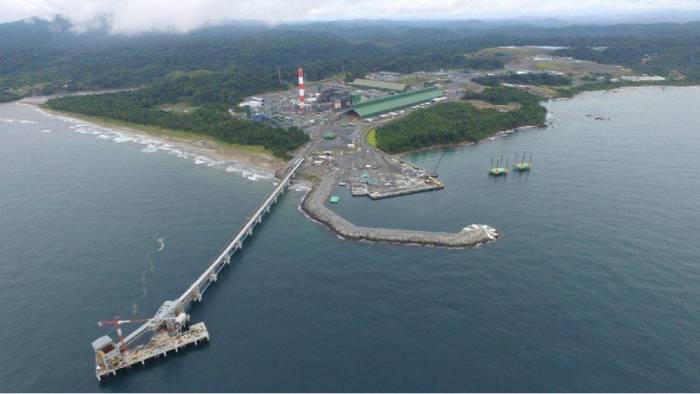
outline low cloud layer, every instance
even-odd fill
[[[163,31],[186,32],[206,25],[217,24],[232,20],[260,20],[272,23],[294,21],[365,18],[399,19],[410,18],[504,18],[523,16],[551,17],[591,15],[611,16],[645,12],[691,10],[700,12],[700,0],[440,0],[293,0],[287,1],[265,0],[34,0],[0,0],[0,23],[32,17],[49,18],[53,15],[61,14],[69,18],[79,29],[87,30],[106,21],[113,33],[131,34],[149,31]]]

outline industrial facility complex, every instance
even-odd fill
[[[325,179],[332,177],[339,186],[348,188],[352,196],[365,196],[374,200],[414,193],[441,189],[445,186],[436,177],[435,169],[427,170],[377,150],[368,144],[367,135],[369,131],[391,120],[442,101],[459,99],[463,93],[463,87],[473,75],[463,72],[419,72],[408,75],[388,72],[379,72],[367,75],[365,79],[356,79],[351,83],[342,80],[304,81],[304,72],[300,68],[297,72],[298,86],[294,89],[275,92],[248,98],[241,104],[252,121],[271,122],[283,127],[295,126],[304,130],[313,140],[302,152],[306,161],[300,172],[305,175]],[[240,117],[240,108],[238,112],[232,111],[232,115]],[[402,79],[413,82],[409,84],[401,83]],[[336,204],[341,201],[335,197],[332,202]]]

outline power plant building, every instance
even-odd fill
[[[432,87],[424,89],[393,95],[359,103],[353,106],[352,113],[363,118],[381,114],[403,108],[430,101],[443,95],[442,91]]]

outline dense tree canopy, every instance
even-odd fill
[[[230,72],[221,74],[201,73],[191,76],[177,76],[171,77],[150,87],[133,91],[85,96],[73,96],[50,100],[46,105],[56,110],[74,112],[187,131],[208,135],[229,143],[261,145],[272,151],[276,156],[287,157],[287,152],[297,148],[308,141],[308,136],[297,128],[283,129],[260,123],[231,118],[226,106],[236,103],[243,97],[265,88],[280,88],[276,81],[271,82],[266,78],[247,73]],[[179,113],[162,110],[159,106],[165,103],[171,103],[185,101],[197,105],[191,113]]]
[[[469,103],[461,102],[450,102],[419,110],[377,129],[376,133],[377,147],[389,153],[398,153],[435,145],[455,143],[469,141],[476,142],[497,132],[527,125],[539,126],[544,124],[547,109],[539,105],[537,97],[513,88],[496,87],[486,89],[480,94],[469,94],[467,98],[481,100],[496,104],[519,103],[519,108],[505,113],[495,109],[479,109]]]

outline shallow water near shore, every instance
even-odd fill
[[[134,369],[100,384],[95,380],[90,342],[107,331],[95,325],[100,318],[150,316],[163,300],[177,298],[273,187],[272,180],[255,181],[164,152],[143,153],[144,144],[120,143],[74,132],[67,123],[18,104],[0,104],[0,343],[0,391],[700,391],[700,202],[700,178],[694,174],[700,165],[700,117],[696,116],[700,88],[647,88],[592,93],[546,104],[553,115],[553,128],[520,132],[491,142],[448,149],[437,170],[446,187],[441,191],[372,202],[340,190],[341,202],[332,208],[359,225],[453,231],[474,223],[490,224],[504,235],[498,241],[476,249],[460,250],[346,241],[306,218],[297,209],[302,192],[290,191],[192,312],[193,322],[204,321],[211,332],[211,343]],[[497,179],[486,176],[491,156],[513,156],[533,151],[533,171]],[[408,159],[431,170],[440,154],[439,150],[410,155]],[[586,114],[611,119],[598,122]]]

